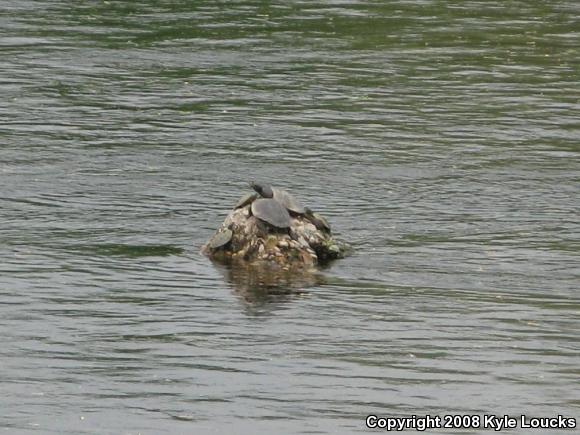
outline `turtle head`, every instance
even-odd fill
[[[304,215],[308,217],[312,217],[314,214],[314,212],[308,207],[304,207]]]
[[[273,196],[273,191],[270,185],[260,184],[253,182],[250,182],[250,186],[261,196],[265,198],[272,198]]]

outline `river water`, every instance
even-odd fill
[[[230,1],[125,1],[3,0],[0,12],[0,429],[7,434],[365,433],[365,416],[482,415],[580,418],[580,261],[580,157],[580,4],[575,0],[534,1]],[[354,252],[304,282],[265,286],[209,262],[198,251],[254,178],[286,188],[329,219],[338,236],[352,244]],[[490,431],[441,429],[439,433],[486,433]],[[520,426],[511,433],[531,433]]]

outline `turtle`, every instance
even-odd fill
[[[236,209],[244,207],[250,204],[255,200],[257,199],[258,195],[257,193],[249,193],[244,195],[243,195],[234,207],[234,209]]]
[[[284,190],[272,187],[268,185],[263,185],[252,182],[250,184],[253,189],[264,198],[273,198],[281,204],[290,212],[296,215],[304,215],[305,210],[301,203],[295,198],[291,194]]]
[[[250,186],[261,196],[264,198],[273,198],[274,195],[273,190],[270,185],[264,184],[259,184],[254,182],[250,182]]]
[[[229,229],[225,229],[214,234],[208,243],[209,247],[214,250],[225,247],[231,240],[233,236],[233,232]]]
[[[285,228],[289,228],[291,224],[291,219],[290,215],[284,206],[274,199],[270,198],[266,198],[262,199],[258,199],[253,202],[251,206],[251,211],[254,216],[276,228],[284,229]]]
[[[331,233],[331,227],[327,220],[323,217],[315,213],[309,208],[305,206],[305,211],[304,216],[320,231],[325,232],[329,234]]]

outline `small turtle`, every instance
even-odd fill
[[[208,245],[211,249],[216,249],[225,247],[232,239],[233,233],[230,229],[226,229],[218,232],[209,240]]]
[[[269,186],[270,185],[263,185],[252,182],[250,184],[253,189],[264,198],[273,198],[281,204],[290,212],[299,215],[303,215],[305,212],[305,210],[301,203],[289,193],[287,191]]]
[[[244,207],[250,204],[256,199],[257,199],[258,195],[257,193],[249,193],[242,196],[235,206],[234,209],[236,209]]]
[[[261,196],[264,198],[273,198],[274,195],[273,190],[269,185],[264,184],[264,185],[253,182],[250,182],[250,186]]]
[[[305,211],[304,216],[320,231],[325,232],[329,234],[331,233],[331,227],[327,220],[323,217],[318,214],[314,213],[309,207],[305,207]]]
[[[252,203],[251,210],[254,216],[276,228],[288,228],[291,224],[291,218],[287,210],[277,201],[273,199],[257,199]]]

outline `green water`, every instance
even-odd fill
[[[579,222],[580,5],[574,1],[393,1],[265,2],[4,0],[0,10],[0,426],[6,433],[119,434],[241,433],[364,433],[366,415],[390,416],[476,414],[580,417],[577,382],[580,371]],[[353,244],[354,254],[317,274],[271,285],[258,277],[212,264],[198,252],[253,179],[264,180],[289,190],[328,218],[339,237]],[[485,429],[443,430],[439,433],[489,433]],[[512,433],[531,433],[519,426]]]

